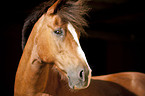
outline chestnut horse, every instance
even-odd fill
[[[84,53],[80,45],[79,40],[80,34],[84,32],[83,26],[88,25],[83,17],[89,9],[85,5],[81,0],[76,1],[64,0],[55,0],[51,2],[46,2],[41,5],[41,10],[37,9],[26,21],[23,28],[23,46],[24,50],[17,70],[15,81],[14,96],[145,96],[145,74],[132,72],[114,74],[110,75],[91,77],[91,70],[88,64]],[[25,39],[26,35],[29,36],[28,40]]]

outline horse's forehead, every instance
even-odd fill
[[[69,21],[67,27],[69,31],[78,45],[79,45],[79,42],[77,34],[75,29],[71,23]]]

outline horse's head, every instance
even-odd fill
[[[82,89],[88,87],[88,86],[90,82],[91,74],[91,70],[88,64],[84,53],[80,45],[79,40],[80,33],[76,30],[70,22],[66,20],[63,20],[57,13],[58,8],[61,3],[61,0],[59,0],[53,4],[47,11],[45,14],[43,14],[33,27],[33,31],[34,31],[38,32],[36,33],[35,42],[37,46],[37,52],[39,57],[43,62],[51,64],[55,64],[63,73],[68,79],[69,85],[72,89]],[[72,18],[74,17],[69,17]]]

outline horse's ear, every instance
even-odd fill
[[[48,7],[47,14],[51,15],[49,14],[55,14],[62,3],[63,2],[66,0],[57,0],[49,9]]]

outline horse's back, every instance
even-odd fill
[[[122,72],[124,73],[109,74],[111,75],[98,76],[92,77],[91,83],[89,87],[88,88],[77,91],[71,91],[68,87],[64,86],[60,89],[63,89],[57,93],[59,94],[57,96],[88,96],[145,96],[145,74],[141,73],[133,72]]]
[[[121,72],[123,73],[109,74],[111,75],[97,76],[91,78],[95,80],[96,80],[100,79],[98,80],[102,80],[112,82],[117,84],[125,88],[129,91],[136,95],[137,96],[145,96],[145,75],[144,73],[134,72]]]

